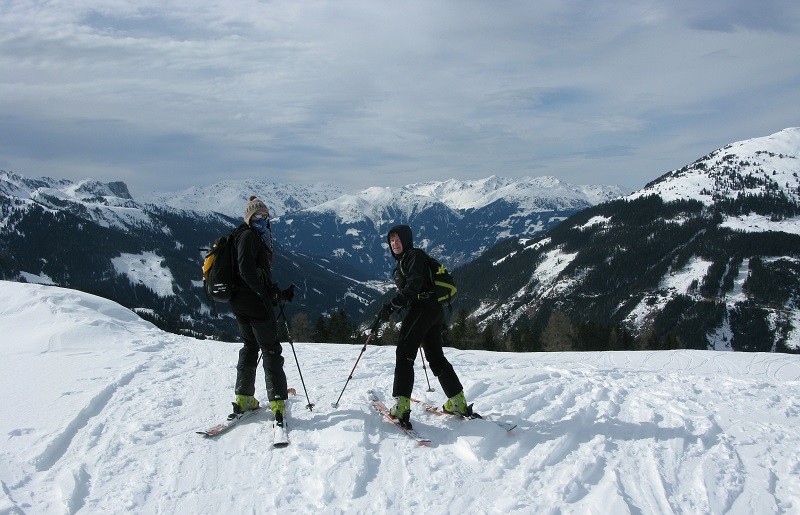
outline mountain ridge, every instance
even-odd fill
[[[263,183],[256,181],[223,181],[223,187],[202,192],[194,189],[170,202],[143,202],[133,199],[123,182],[104,183],[90,179],[74,181],[45,178],[28,178],[12,172],[0,172],[0,228],[0,276],[9,279],[61,285],[105,296],[131,307],[170,330],[185,328],[232,339],[236,333],[225,314],[227,308],[215,306],[204,296],[198,274],[204,248],[241,222],[240,210],[251,192],[271,200],[273,213],[298,207],[296,214],[274,215],[273,226],[276,242],[275,276],[278,281],[297,283],[298,292],[293,309],[312,316],[342,308],[358,319],[367,316],[366,309],[385,292],[389,285],[384,276],[392,269],[383,242],[386,227],[397,222],[430,222],[429,230],[439,234],[452,223],[487,227],[484,239],[459,241],[454,247],[436,237],[434,249],[456,261],[469,258],[465,250],[474,245],[481,249],[493,243],[493,220],[481,220],[482,213],[457,213],[432,197],[413,193],[411,188],[400,188],[405,198],[413,199],[407,207],[398,204],[390,191],[382,197],[369,188],[362,202],[376,202],[373,215],[383,227],[362,220],[345,228],[336,199],[345,204],[358,196],[341,195],[335,188]],[[213,209],[207,203],[214,193],[216,201],[232,205],[227,214]],[[424,223],[418,226],[419,243],[426,244]],[[332,213],[317,207],[334,206]],[[59,234],[56,243],[47,236]]]
[[[547,347],[547,325],[560,321],[567,332],[587,323],[626,330],[656,346],[677,345],[700,349],[800,351],[800,135],[799,129],[790,128],[768,136],[731,143],[680,169],[666,173],[640,191],[578,212],[544,235],[512,241],[493,249],[460,269],[462,302],[484,325],[501,324],[503,331],[524,329],[538,331],[539,344]],[[493,290],[484,288],[486,282],[497,285]]]
[[[370,188],[354,193],[307,191],[306,204],[272,218],[277,247],[276,277],[301,283],[299,305],[318,313],[342,307],[359,319],[369,316],[389,283],[388,273],[394,265],[385,246],[385,233],[392,224],[407,223],[415,229],[415,243],[453,267],[460,290],[456,305],[485,326],[498,325],[505,334],[524,329],[539,346],[554,315],[561,313],[577,332],[586,322],[628,331],[655,347],[676,344],[699,349],[790,351],[800,348],[800,128],[789,128],[768,136],[735,142],[657,178],[640,191],[616,198],[609,188],[556,196],[543,212],[534,190],[560,191],[562,182],[541,177],[531,189],[515,189],[521,182],[494,176],[477,181],[437,181],[395,188]],[[27,178],[1,171],[0,276],[16,280],[45,280],[99,294],[170,317],[172,328],[202,323],[210,311],[198,280],[199,249],[240,222],[241,215],[136,202],[123,184]],[[172,296],[162,283],[151,289],[141,277],[159,282],[162,267],[174,275]],[[574,201],[588,202],[588,194],[612,197],[598,204],[560,211]],[[276,211],[292,204],[299,190],[285,191],[273,185],[272,194],[285,194]],[[80,260],[80,245],[96,245],[100,255]],[[225,187],[241,196],[240,183],[228,182]],[[491,196],[509,187],[516,196]],[[139,267],[129,272],[119,270],[127,266]]]

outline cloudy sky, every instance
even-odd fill
[[[787,0],[535,0],[522,1],[424,0],[275,0],[0,0],[0,169],[27,176],[126,181],[132,192],[173,191],[230,179],[335,183],[353,189],[435,180],[550,175],[575,184],[615,184],[633,190],[726,144],[800,125],[800,2]]]

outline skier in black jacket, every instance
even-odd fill
[[[240,225],[235,234],[237,272],[234,279],[233,295],[230,301],[244,344],[239,353],[235,391],[234,414],[257,408],[260,404],[254,396],[259,350],[262,354],[267,392],[271,408],[277,421],[282,423],[285,413],[284,400],[287,396],[287,381],[283,366],[282,347],[278,338],[274,305],[281,299],[291,301],[294,294],[294,285],[282,291],[272,281],[271,269],[272,253],[272,239],[267,206],[255,196],[251,196],[244,213],[244,223]]]
[[[409,309],[402,321],[396,351],[396,362],[392,395],[396,402],[389,412],[403,423],[409,426],[410,402],[414,379],[414,363],[419,347],[423,348],[431,370],[438,380],[448,398],[443,407],[446,411],[469,415],[471,410],[467,405],[462,385],[450,362],[444,357],[442,334],[444,322],[443,308],[433,294],[433,281],[427,254],[421,249],[413,247],[412,229],[406,225],[398,225],[389,230],[387,237],[391,254],[398,262],[394,272],[398,292],[391,302],[383,305],[378,318],[382,321],[387,321],[393,312]]]

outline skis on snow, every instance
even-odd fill
[[[208,437],[214,437],[226,432],[244,420],[266,409],[262,406],[235,415],[224,422],[221,423],[202,431],[197,431],[197,433]]]
[[[273,447],[280,448],[287,447],[289,443],[287,432],[286,423],[284,419],[273,422],[273,439],[272,443]]]
[[[390,414],[389,408],[383,403],[373,390],[368,391],[369,400],[374,410],[383,416],[384,419],[398,427],[409,437],[421,445],[425,445],[431,442],[431,440],[422,436],[422,435],[410,426],[402,423],[399,419]]]
[[[431,442],[431,440],[423,436],[413,428],[403,423],[395,417],[390,414],[389,409],[377,395],[374,390],[369,390],[368,393],[370,402],[374,410],[383,416],[386,420],[398,427],[408,436],[418,443],[423,445]],[[443,416],[452,417],[464,420],[478,419],[493,423],[509,432],[518,426],[513,423],[500,421],[483,417],[477,413],[473,413],[467,417],[460,414],[448,412],[437,406],[412,397],[411,401],[421,405],[425,411],[438,416]]]
[[[517,425],[512,423],[486,418],[475,412],[468,416],[446,411],[440,407],[420,400],[415,398],[411,398],[412,402],[420,404],[427,412],[440,416],[448,416],[466,420],[476,419],[485,420],[496,424],[507,431],[513,430]]]
[[[262,405],[257,408],[246,411],[242,413],[237,413],[230,415],[226,421],[202,431],[196,431],[196,433],[207,437],[216,437],[228,431],[237,425],[242,421],[260,412],[267,410],[266,406]],[[288,446],[289,442],[286,423],[286,421],[282,416],[281,420],[273,420],[273,428],[272,443],[274,447],[280,448]],[[296,392],[294,388],[289,388],[289,396],[293,396]]]

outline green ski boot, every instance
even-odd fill
[[[443,410],[449,413],[457,414],[466,417],[468,417],[472,415],[471,405],[468,406],[464,395],[463,390],[447,400],[443,406]]]
[[[253,396],[249,396],[238,394],[235,397],[235,402],[232,403],[233,407],[233,412],[228,417],[229,420],[235,418],[245,412],[251,410],[259,408],[259,401]]]
[[[241,412],[259,408],[260,405],[258,400],[254,396],[238,395],[237,393],[235,404],[240,408]]]
[[[285,410],[284,400],[279,399],[271,401],[270,406],[275,418],[277,425],[283,426]]]
[[[395,405],[390,409],[389,413],[399,421],[403,425],[411,428],[410,419],[410,397],[399,396],[395,398],[396,400]]]

